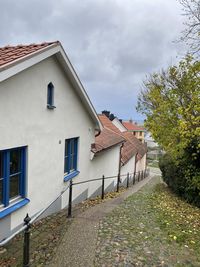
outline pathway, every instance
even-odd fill
[[[146,183],[150,181],[152,177],[150,174],[150,177],[131,187],[126,191],[122,193],[119,197],[106,201],[89,209],[82,213],[76,215],[64,236],[57,250],[56,255],[53,261],[49,267],[85,267],[94,267],[95,250],[98,236],[99,225],[101,219],[102,220],[106,215],[111,213],[113,209],[117,207],[129,196],[133,194],[143,187]]]

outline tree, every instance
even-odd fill
[[[184,14],[183,15],[187,17],[187,21],[184,23],[186,27],[184,31],[182,32],[182,36],[179,40],[184,41],[189,45],[190,49],[190,53],[193,54],[200,55],[200,0],[179,0],[180,3],[183,7]]]
[[[200,149],[200,62],[194,61],[191,56],[186,56],[186,58],[180,62],[178,66],[171,66],[165,72],[164,70],[158,73],[152,75],[144,81],[144,87],[138,98],[137,110],[147,116],[145,124],[146,128],[150,131],[154,139],[168,152],[175,157],[180,156],[183,151],[192,143],[197,145],[195,150],[198,154]]]
[[[165,71],[151,75],[144,82],[144,87],[139,96],[137,110],[145,114],[147,118],[145,122],[145,126],[149,130],[156,141],[165,149],[166,153],[159,163],[163,179],[172,189],[176,193],[182,197],[200,207],[200,119],[200,62],[193,60],[191,56],[186,56],[186,58],[180,62],[178,66],[171,66]]]

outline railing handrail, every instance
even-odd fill
[[[98,178],[92,179],[81,181],[83,182],[79,182],[73,183],[73,187],[75,185],[84,184],[90,182],[101,180],[102,180],[102,177]],[[116,178],[119,176],[117,175],[113,176],[104,177],[105,181],[107,179],[111,179]],[[139,171],[137,172],[129,173],[129,175],[131,175],[136,174],[141,172],[143,171]],[[123,177],[127,176],[127,172],[126,174],[121,174],[120,177]]]
[[[35,215],[31,220],[29,224],[29,225],[31,224],[45,212],[51,205],[65,193],[70,186],[69,184],[54,200],[50,202],[48,206],[44,208]],[[14,233],[8,237],[4,239],[0,242],[0,247],[4,246],[6,244],[13,238],[18,234],[20,233],[27,228],[27,225],[23,225],[21,228]],[[72,183],[73,186],[95,181],[102,180],[102,176],[101,178],[99,178],[87,180],[80,182]],[[119,176],[117,175],[113,176],[104,177],[104,180],[109,179],[117,178]],[[130,178],[130,175],[135,175],[142,172],[143,171],[136,171],[138,172],[128,173]],[[128,176],[127,175],[127,174],[121,174],[120,177]],[[149,168],[144,169],[147,170],[149,170]]]
[[[39,211],[31,220],[29,224],[31,224],[47,210],[52,204],[64,194],[64,192],[66,192],[69,187],[69,184],[65,189],[61,191],[61,192],[54,200],[50,202],[48,206]],[[20,233],[27,228],[27,225],[23,225],[21,228],[14,233],[8,237],[4,239],[0,242],[0,247],[4,246],[6,244],[13,238],[18,234]]]

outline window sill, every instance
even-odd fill
[[[47,108],[50,109],[55,109],[56,107],[57,106],[47,104]]]
[[[64,176],[64,182],[66,182],[70,180],[74,177],[78,175],[80,172],[78,171],[73,171],[73,172]]]
[[[0,208],[0,219],[1,219],[8,215],[24,206],[30,202],[30,200],[26,198],[22,199],[16,203],[10,206],[6,207],[2,210]]]

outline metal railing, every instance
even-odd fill
[[[32,218],[31,219],[27,213],[26,217],[24,219],[24,225],[17,231],[11,235],[7,238],[0,242],[0,247],[4,246],[5,245],[12,239],[17,235],[23,231],[24,231],[23,253],[23,267],[29,267],[30,265],[30,232],[31,224],[32,224],[54,203],[69,189],[69,195],[68,210],[67,215],[68,217],[72,217],[72,207],[73,191],[73,187],[87,183],[98,181],[102,181],[101,190],[101,199],[104,199],[105,195],[105,180],[117,178],[117,182],[116,191],[119,192],[120,183],[122,183],[121,179],[122,177],[126,177],[127,178],[126,183],[126,187],[129,188],[132,179],[132,185],[136,184],[135,183],[140,181],[149,176],[149,169],[144,169],[146,170],[142,171],[120,175],[106,177],[103,175],[102,177],[94,179],[87,180],[80,182],[73,183],[71,179],[69,184],[54,200],[50,202],[48,206],[44,208],[40,211]]]
[[[147,177],[149,174],[149,169],[144,169],[146,170],[142,171],[120,175],[105,177],[104,175],[100,178],[93,179],[80,182],[75,182],[75,183],[71,180],[70,179],[69,192],[68,213],[68,217],[71,217],[72,215],[72,199],[73,199],[72,195],[73,191],[73,187],[79,185],[91,182],[100,181],[102,181],[101,192],[101,199],[104,199],[105,193],[105,180],[110,179],[117,178],[117,182],[116,191],[119,192],[119,189],[122,177],[127,177],[126,186],[128,188],[130,184],[130,180],[132,179],[132,184],[134,185],[135,183],[140,181]]]

